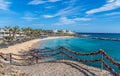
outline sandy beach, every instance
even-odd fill
[[[36,43],[46,40],[54,39],[61,38],[70,38],[70,36],[59,36],[57,37],[49,37],[41,39],[36,39],[32,40],[22,43],[17,44],[12,46],[10,46],[7,48],[0,49],[0,52],[4,53],[7,54],[5,53],[10,53],[19,54],[20,52],[29,51],[29,49],[33,48]]]
[[[78,62],[68,61],[70,60],[64,60],[64,64],[63,62],[54,62],[50,63],[52,62],[41,63],[33,65],[23,66],[16,66],[14,65],[12,66],[22,71],[24,73],[29,75],[27,76],[101,76],[99,75],[104,76],[111,76],[111,75],[108,71],[104,70],[101,73],[101,70],[97,68],[91,67]],[[0,49],[1,52],[4,53],[9,53],[20,54],[20,52],[29,51],[30,48],[32,48],[39,42],[46,40],[61,38],[72,38],[69,36],[62,36],[58,37],[49,37],[41,39],[36,39],[22,43],[11,46],[7,47],[9,48]]]

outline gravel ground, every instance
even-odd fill
[[[65,60],[64,62],[58,61],[60,62],[41,62],[41,63],[29,66],[15,66],[30,76],[112,76],[108,71],[104,70],[101,71],[100,69],[88,66],[77,62]]]

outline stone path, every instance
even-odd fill
[[[76,62],[65,60],[63,64],[63,62],[51,62],[41,63],[29,66],[17,66],[17,68],[18,68],[29,75],[30,76],[112,76],[109,72],[104,70],[101,72],[101,70],[97,68],[92,67]]]

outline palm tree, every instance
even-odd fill
[[[31,36],[33,31],[33,29],[29,27],[25,28],[22,28],[22,30],[26,36]]]
[[[63,31],[62,30],[58,30],[58,33],[63,33]]]
[[[13,27],[12,30],[13,38],[15,38],[15,36],[19,31],[19,27],[17,26]]]
[[[5,25],[4,30],[8,30],[9,32],[9,36],[11,37],[12,28],[10,26],[6,26]]]

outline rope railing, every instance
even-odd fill
[[[26,61],[31,60],[34,58],[36,61],[36,63],[38,63],[38,59],[43,59],[53,57],[58,55],[62,53],[60,52],[57,53],[49,55],[44,55],[46,56],[42,55],[44,56],[37,56],[33,55],[31,56],[33,57],[29,58],[24,59],[26,58],[22,58],[20,59],[19,57],[19,59],[12,56],[12,55],[19,56],[25,56],[23,55],[12,54],[11,52],[10,57],[10,64],[12,64],[12,60],[22,61]],[[30,56],[29,54],[28,56]],[[26,54],[26,56],[27,56],[27,55]]]
[[[116,65],[120,71],[120,63],[119,63],[115,61],[102,50],[100,50],[98,52],[86,53],[87,54],[79,53],[71,50],[63,46],[61,48],[62,48],[74,54],[79,55],[79,56],[88,56],[91,55],[91,56],[98,55],[98,54],[101,54],[101,56],[105,57],[106,59],[110,61],[110,63],[112,63],[113,65]],[[103,64],[104,67],[109,70],[108,71],[110,71],[114,76],[120,76],[120,74],[113,71],[113,70],[111,70],[112,69],[111,67],[108,68],[108,67],[105,66],[109,66],[105,64],[105,62],[103,62],[103,58],[100,60],[102,65]],[[68,56],[71,58],[76,60],[79,61],[79,59],[75,59],[74,57],[71,56],[70,55],[66,54]],[[87,62],[86,60],[83,60]],[[99,61],[99,59],[98,60]],[[102,61],[101,60],[102,60]]]
[[[102,55],[114,65],[120,66],[120,63],[116,62],[114,59],[109,56],[101,49],[97,52],[87,53],[79,53],[71,50],[67,48],[62,46],[61,48],[62,48],[74,54],[78,55],[83,56],[96,55],[101,54]]]
[[[100,54],[100,51],[96,52],[88,53],[81,53],[73,51],[65,47],[60,47],[74,54],[81,56],[87,56],[92,55],[96,55]]]
[[[4,60],[8,60],[2,55],[0,55],[0,57]]]
[[[74,54],[81,56],[87,56],[92,55],[93,56],[95,55],[102,54],[100,55],[104,57],[111,62],[109,63],[113,63],[112,64],[117,66],[120,71],[120,63],[119,63],[115,61],[102,50],[97,51],[99,52],[94,52],[85,54],[81,53],[78,53],[67,48],[63,46],[60,48],[62,48]],[[74,60],[82,62],[90,62],[101,61],[101,64],[103,64],[103,66],[115,76],[120,76],[120,74],[115,72],[112,68],[113,67],[111,67],[106,63],[104,62],[103,58],[96,60],[80,60],[69,55],[65,53],[63,54],[67,55],[70,59],[71,58]]]
[[[117,66],[120,67],[120,63],[116,62],[114,59],[109,56],[102,50],[100,50],[100,52],[108,61],[109,59],[110,64],[111,62],[112,64]]]
[[[36,50],[38,51],[33,51],[27,54],[23,54],[23,55],[11,53],[12,55],[17,56],[29,56],[34,55],[38,53],[44,53],[49,52],[53,52],[58,50],[61,49],[60,46],[59,48],[51,50],[43,51],[42,51],[39,49],[33,49],[31,50]]]
[[[86,53],[82,53],[76,52],[67,48],[63,46],[61,47],[60,47],[56,49],[46,51],[42,51],[38,50],[37,52],[35,51],[34,53],[34,50],[31,52],[27,54],[21,55],[11,53],[9,54],[10,56],[9,55],[10,59],[10,63],[12,63],[12,60],[25,61],[33,59],[37,60],[36,61],[36,63],[38,63],[38,59],[42,59],[49,58],[60,55],[61,54],[62,55],[62,59],[66,59],[64,56],[64,55],[72,60],[80,62],[86,62],[84,63],[89,62],[101,62],[101,66],[102,65],[110,72],[115,76],[120,76],[120,74],[114,71],[112,67],[111,67],[104,61],[103,57],[105,57],[109,62],[118,67],[119,71],[120,69],[120,63],[117,62],[109,56],[102,50],[100,50],[96,52]],[[68,54],[70,53],[74,54],[78,56],[92,56],[101,55],[101,57],[97,59],[90,59],[92,60],[86,59],[81,59],[74,57],[74,55],[72,56]],[[6,58],[2,56],[4,55],[0,53],[0,57],[4,59]],[[22,58],[20,59],[16,58],[13,56],[18,56]],[[60,51],[56,53],[52,53],[53,52],[59,51],[57,50],[61,50]],[[25,55],[27,58],[24,57]],[[30,57],[27,56],[32,56]],[[51,52],[52,54],[50,54]],[[103,69],[102,67],[101,69]],[[23,55],[23,58],[22,57]]]
[[[12,55],[17,56],[32,56],[29,54],[25,54],[21,55],[19,54],[15,54],[11,53]]]
[[[63,52],[63,54],[72,59],[73,60],[80,62],[96,62],[100,61],[100,59],[88,60],[81,60],[72,56],[70,56],[70,55]]]
[[[8,59],[3,56],[6,54],[1,53],[0,52],[0,57],[4,60],[6,61]]]
[[[60,52],[54,54],[43,56],[45,55],[39,56],[35,56],[38,57],[40,59],[52,57],[58,55],[62,53]]]
[[[17,60],[24,61],[33,59],[31,58],[23,59],[19,59],[12,57],[12,59]]]
[[[101,59],[102,60],[100,60],[103,65],[104,65],[107,70],[111,72],[114,76],[119,76],[120,74],[116,72],[111,68],[113,67],[111,67],[106,63],[105,62],[105,61]]]

